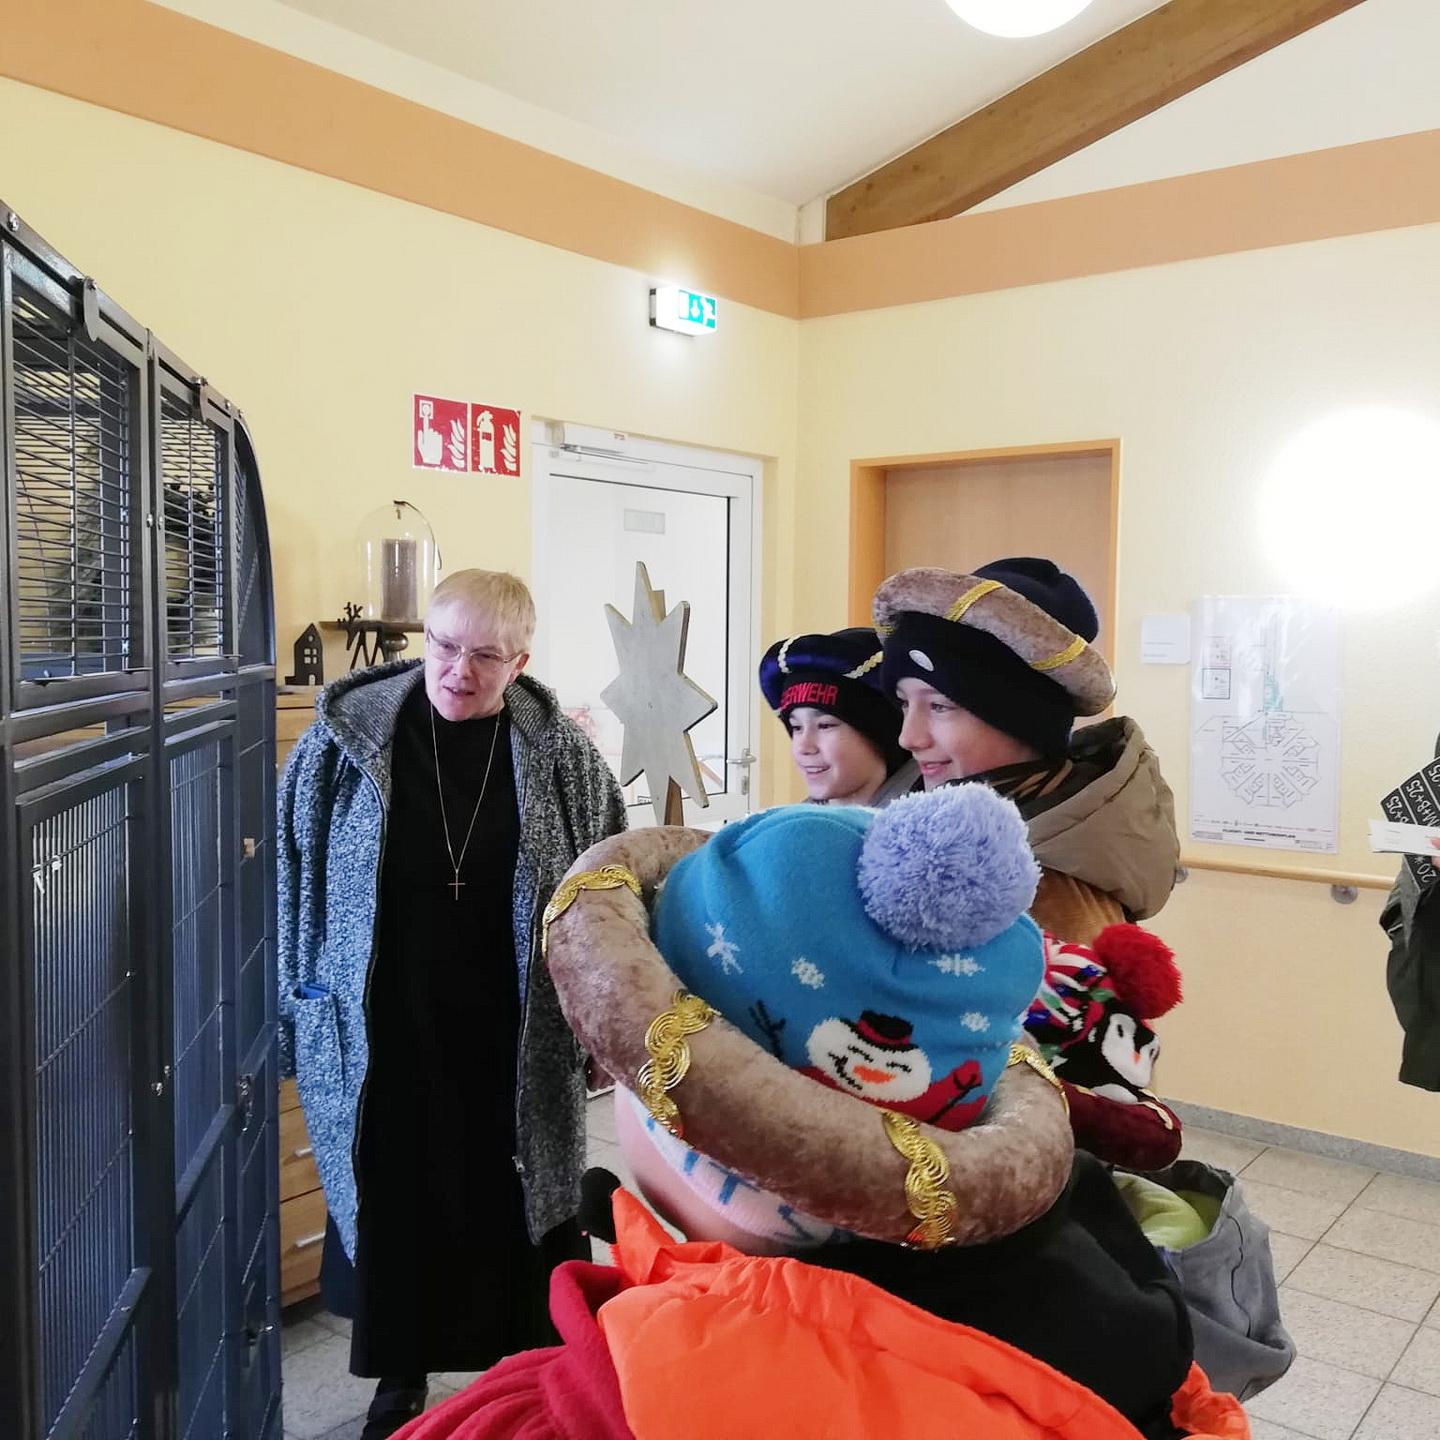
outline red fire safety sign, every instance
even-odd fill
[[[413,398],[412,463],[415,468],[441,472],[489,474],[509,478],[520,477],[520,412],[514,409],[416,394]]]
[[[520,475],[520,453],[519,448],[520,416],[517,410],[478,404],[471,406],[471,450],[470,467],[473,472],[516,478]]]
[[[416,394],[413,398],[412,464],[417,468],[465,474],[469,469],[469,406],[464,402]]]

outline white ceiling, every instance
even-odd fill
[[[703,174],[796,206],[836,189],[1155,7],[1160,0],[1097,0],[1061,30],[1027,40],[1002,40],[980,34],[959,21],[942,0],[483,0],[281,0],[285,6],[588,127],[678,169]]]
[[[1157,0],[1095,0],[1083,16],[1050,36],[1006,41],[980,35],[957,21],[942,0],[581,0],[153,0],[159,4],[602,172],[786,240],[823,238],[823,197],[1150,9]],[[996,208],[1440,126],[1440,4],[1435,0],[1368,0],[986,202]]]

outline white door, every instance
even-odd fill
[[[538,616],[531,670],[557,691],[563,709],[588,733],[618,774],[623,729],[600,695],[619,671],[604,608],[609,603],[628,619],[633,618],[636,561],[644,561],[653,587],[663,592],[667,611],[683,600],[691,606],[684,672],[717,702],[717,709],[689,732],[710,802],[704,809],[686,797],[685,822],[711,827],[749,813],[757,787],[752,728],[758,713],[756,607],[753,591],[759,461],[537,421],[532,452],[534,471],[534,584]],[[632,826],[655,823],[649,787],[644,775],[624,789]]]

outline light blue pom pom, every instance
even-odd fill
[[[1028,843],[1025,823],[1015,805],[982,784],[967,784],[902,798],[877,813],[866,835],[857,869],[866,911],[881,929],[911,947],[949,950],[983,945],[1007,929],[1033,902],[1040,873]]]

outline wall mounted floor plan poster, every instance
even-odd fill
[[[1341,646],[1339,614],[1333,608],[1289,597],[1208,597],[1196,603],[1195,646],[1192,656],[1190,835],[1191,840],[1333,854],[1338,849]]]

